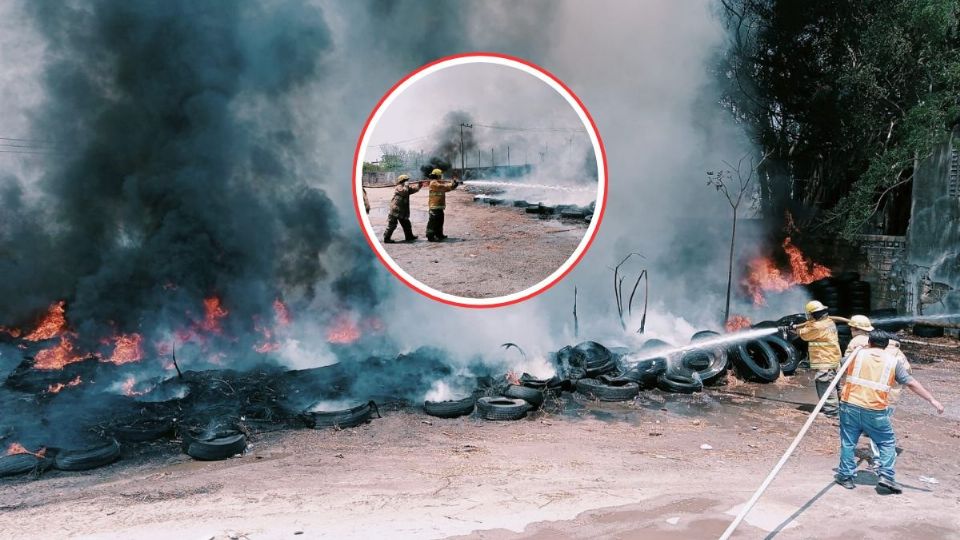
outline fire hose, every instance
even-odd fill
[[[733,521],[720,537],[720,540],[728,540],[732,534],[747,515],[780,471],[799,444],[813,423],[828,398],[835,389],[839,381],[860,348],[856,347],[843,361],[841,366],[836,375],[799,432],[779,461],[770,472],[763,482],[744,506]]]

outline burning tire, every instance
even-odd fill
[[[604,401],[629,401],[636,397],[639,393],[639,387],[638,383],[625,379],[618,379],[608,378],[601,380],[588,378],[579,380],[576,385],[577,391],[587,396]]]
[[[690,394],[702,391],[703,385],[702,381],[690,371],[684,370],[665,371],[658,376],[657,383],[658,388],[666,392]]]
[[[470,414],[475,410],[476,400],[473,396],[459,400],[437,401],[424,401],[424,412],[431,416],[443,418],[454,418]]]
[[[37,474],[49,468],[53,464],[50,459],[39,457],[33,454],[27,453],[19,453],[4,456],[0,456],[0,478],[5,477],[21,475],[30,473]]]
[[[484,397],[477,400],[477,408],[481,417],[488,420],[503,421],[517,420],[524,417],[531,406],[525,401],[521,399],[514,399],[502,397]]]
[[[174,419],[138,419],[112,427],[112,434],[115,439],[126,442],[144,442],[153,441],[171,435],[174,430],[175,424]]]
[[[334,411],[313,411],[307,410],[302,415],[303,420],[308,427],[316,429],[321,429],[331,427],[341,428],[354,427],[367,422],[371,420],[374,411],[379,419],[381,417],[375,402],[370,401],[367,403],[356,406],[349,409]]]
[[[913,335],[920,337],[929,338],[944,337],[944,330],[942,327],[920,324],[914,324],[912,331]]]
[[[653,358],[640,361],[621,374],[620,378],[630,380],[637,383],[642,388],[652,388],[656,386],[659,375],[666,371],[667,363],[666,358]]]
[[[781,371],[780,364],[774,351],[766,342],[759,340],[754,340],[734,345],[732,351],[734,363],[742,377],[757,380],[761,382],[774,382],[779,376]]]
[[[213,461],[227,459],[241,453],[246,449],[247,443],[246,435],[237,431],[206,434],[198,431],[193,430],[182,433],[182,448],[185,453],[195,459],[205,461]]]
[[[89,448],[80,450],[61,450],[54,459],[54,468],[66,471],[80,471],[93,469],[107,465],[119,459],[120,457],[120,445],[116,440],[112,440],[104,444]]]
[[[776,335],[764,337],[763,341],[772,348],[780,365],[780,369],[784,375],[791,375],[795,373],[800,361],[800,356],[796,348],[789,342]]]
[[[503,393],[504,397],[519,399],[521,399],[525,401],[535,408],[539,408],[543,403],[545,398],[544,391],[519,385],[509,385]]]

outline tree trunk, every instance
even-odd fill
[[[730,319],[730,304],[732,284],[732,275],[734,256],[735,240],[737,220],[737,208],[733,207],[733,216],[731,237],[728,270],[728,280],[726,292],[726,296],[724,316],[724,324]]]

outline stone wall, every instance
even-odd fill
[[[902,312],[910,302],[912,294],[907,277],[906,266],[907,240],[905,236],[861,235],[857,238],[856,249],[859,254],[854,268],[849,268],[860,272],[862,280],[867,281],[871,284],[872,298],[872,309],[887,308],[893,307]]]

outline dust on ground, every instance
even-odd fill
[[[404,270],[419,281],[439,291],[461,297],[486,298],[503,296],[524,290],[540,282],[559,268],[570,256],[581,241],[587,229],[587,222],[570,222],[553,219],[541,219],[513,206],[493,206],[473,202],[473,195],[462,186],[447,194],[444,231],[449,238],[443,242],[427,242],[425,232],[427,220],[427,187],[410,197],[411,217],[414,233],[419,239],[413,243],[403,243],[403,232],[399,226],[391,238],[401,243],[384,245],[388,254]],[[379,242],[386,226],[389,203],[394,191],[389,188],[367,188],[371,209],[369,216]]]
[[[603,403],[572,399],[516,422],[487,422],[472,417],[449,420],[428,417],[414,409],[394,410],[364,426],[343,430],[300,430],[258,434],[244,456],[220,462],[192,461],[172,441],[124,449],[124,459],[112,466],[85,473],[48,472],[38,480],[19,479],[0,483],[0,538],[338,538],[467,538],[471,539],[716,538],[770,470],[803,423],[816,398],[808,371],[773,385],[744,383],[687,397],[647,390],[633,403]],[[848,491],[832,483],[838,448],[837,428],[829,420],[819,419],[734,538],[957,538],[960,527],[960,466],[956,457],[960,436],[960,359],[955,340],[950,351],[917,346],[914,373],[948,408],[940,417],[921,399],[905,391],[893,420],[904,451],[897,463],[898,479],[906,489],[902,495],[879,495],[874,474],[861,469],[856,490]]]

